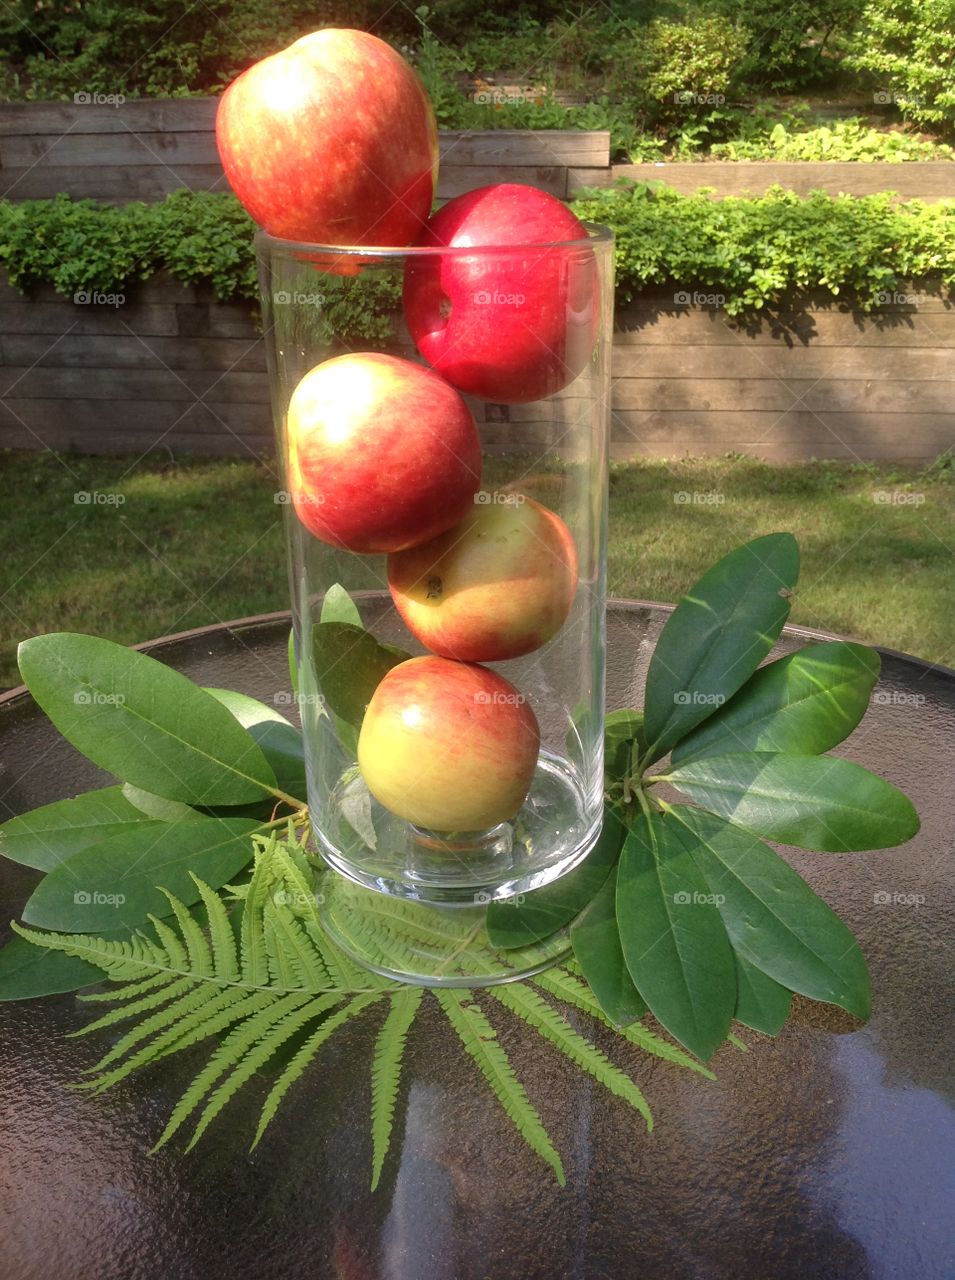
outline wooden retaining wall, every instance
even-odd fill
[[[129,101],[115,106],[104,103],[0,103],[0,196],[14,200],[47,197],[60,192],[119,203],[135,200],[154,201],[183,186],[196,190],[227,190],[213,139],[216,98]],[[610,166],[610,134],[605,131],[522,131],[442,132],[438,197],[443,200],[488,182],[508,180],[530,183],[563,198],[584,187],[612,185],[620,176],[640,181],[661,180],[683,193],[710,187],[715,196],[761,193],[777,183],[804,195],[814,189],[860,195],[891,189],[902,197],[932,200],[955,196],[955,162],[862,163],[746,162],[663,163]]]
[[[955,446],[955,311],[939,295],[890,301],[872,318],[819,301],[795,316],[776,316],[747,331],[738,328],[722,311],[674,301],[674,294],[649,292],[619,316],[613,360],[612,453],[617,458],[719,454],[732,450],[784,462],[813,457],[929,461]],[[75,304],[45,287],[26,300],[8,285],[0,285],[0,447],[96,453],[144,453],[154,450],[236,457],[271,454],[273,447],[264,347],[248,306],[217,304],[208,292],[159,278],[136,287],[120,307],[101,302]],[[528,450],[548,447],[556,429],[539,407],[474,404],[486,447],[513,446],[516,430]]]

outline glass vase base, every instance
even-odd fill
[[[466,988],[498,985],[533,976],[567,957],[570,952],[569,930],[564,929],[531,946],[505,950],[495,947],[486,934],[486,906],[444,906],[401,899],[363,887],[332,871],[322,875],[320,913],[322,926],[338,947],[360,966],[382,976],[417,986]]]
[[[516,818],[482,832],[444,833],[425,830],[395,817],[374,800],[357,769],[349,769],[323,809],[321,825],[312,824],[322,856],[335,871],[368,890],[418,902],[465,909],[515,897],[553,881],[574,868],[589,852],[600,830],[601,812],[594,814],[578,770],[571,762],[542,750],[527,800]]]

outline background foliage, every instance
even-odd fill
[[[216,93],[241,70],[319,26],[355,26],[373,31],[398,46],[419,66],[445,127],[611,128],[617,152],[638,159],[663,144],[685,150],[744,133],[755,96],[823,93],[857,99],[868,114],[906,120],[950,136],[955,126],[955,96],[951,42],[955,0],[791,0],[652,0],[646,4],[604,3],[593,7],[580,0],[527,0],[519,5],[490,0],[477,12],[469,0],[433,0],[431,7],[389,3],[385,0],[296,0],[277,6],[262,0],[143,0],[135,6],[115,0],[12,0],[0,7],[0,95],[13,99],[70,98],[78,92],[150,97]],[[471,101],[476,77],[494,76],[528,88],[517,96]],[[673,100],[683,92],[725,95],[726,103]],[[577,95],[569,105],[559,96]]]
[[[730,314],[757,310],[800,291],[822,289],[836,296],[854,294],[867,307],[901,283],[933,277],[947,287],[955,286],[955,203],[893,203],[888,194],[856,198],[815,193],[806,198],[778,189],[757,198],[710,199],[704,194],[682,195],[653,182],[585,193],[571,205],[579,217],[611,226],[616,233],[618,299],[625,304],[645,285],[673,282],[683,286],[703,285],[718,293]],[[110,206],[63,197],[18,203],[0,202],[0,265],[19,289],[49,282],[67,296],[81,290],[112,291],[165,269],[187,284],[208,283],[220,300],[257,297],[252,223],[232,195],[179,191],[154,205]],[[388,288],[360,278],[338,286],[327,314],[328,325],[342,338],[384,342],[390,337],[386,316],[395,303]]]

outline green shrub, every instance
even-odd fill
[[[876,103],[893,101],[908,118],[920,124],[939,127],[948,134],[955,134],[955,0],[869,0],[860,19],[855,47],[846,61],[848,65],[870,74],[878,87],[875,95]]]
[[[726,18],[708,17],[689,23],[655,20],[642,30],[634,30],[628,43],[623,43],[616,49],[617,65],[611,84],[612,96],[637,104],[647,125],[678,125],[692,116],[705,116],[724,103],[736,71],[746,52],[746,39],[741,30]]]
[[[737,69],[736,82],[741,87],[789,92],[810,86],[833,75],[833,61],[827,56],[834,36],[850,33],[858,16],[859,0],[789,0],[783,5],[777,0],[710,0],[708,7],[735,23],[745,32],[746,52]]]
[[[955,285],[955,200],[928,205],[917,202],[894,204],[888,193],[859,198],[813,193],[807,199],[777,188],[761,197],[713,200],[704,194],[683,196],[655,182],[587,193],[571,204],[579,217],[612,226],[616,234],[617,295],[624,303],[648,283],[699,286],[717,296],[730,314],[739,314],[777,303],[788,293],[820,289],[838,295],[848,294],[868,309],[904,282],[937,277],[947,289]]]
[[[741,160],[898,162],[951,159],[955,153],[952,147],[902,132],[877,130],[857,119],[849,119],[826,126],[791,131],[781,122],[760,136],[714,144],[711,149],[712,157],[735,161]]]
[[[644,286],[669,283],[719,294],[731,315],[760,309],[793,292],[815,289],[855,297],[867,308],[901,284],[931,278],[955,287],[955,202],[894,204],[888,194],[857,198],[816,193],[805,199],[778,189],[760,198],[709,199],[706,195],[683,196],[655,183],[585,193],[571,205],[579,217],[609,225],[615,229],[618,297],[625,303]],[[80,291],[121,292],[130,284],[164,269],[187,284],[208,284],[220,300],[257,298],[252,223],[232,195],[179,191],[155,205],[110,206],[64,198],[15,204],[0,201],[0,266],[21,291],[46,282],[68,296]],[[358,276],[351,280],[329,277],[322,290],[329,298],[319,322],[344,341],[382,345],[392,337],[390,316],[399,299],[395,282]]]

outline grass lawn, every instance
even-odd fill
[[[19,639],[55,629],[90,632],[130,643],[187,628],[287,607],[288,593],[277,482],[266,466],[242,462],[191,460],[177,463],[5,453],[0,455],[0,518],[5,535],[0,590],[0,687],[19,683],[14,656]],[[772,530],[792,530],[802,546],[804,566],[791,620],[908,651],[946,665],[955,665],[955,473],[947,463],[930,469],[816,463],[776,467],[744,457],[711,460],[651,461],[615,466],[611,475],[610,590],[615,595],[674,601],[711,562],[740,542]],[[73,501],[75,493],[96,495],[88,502]]]

